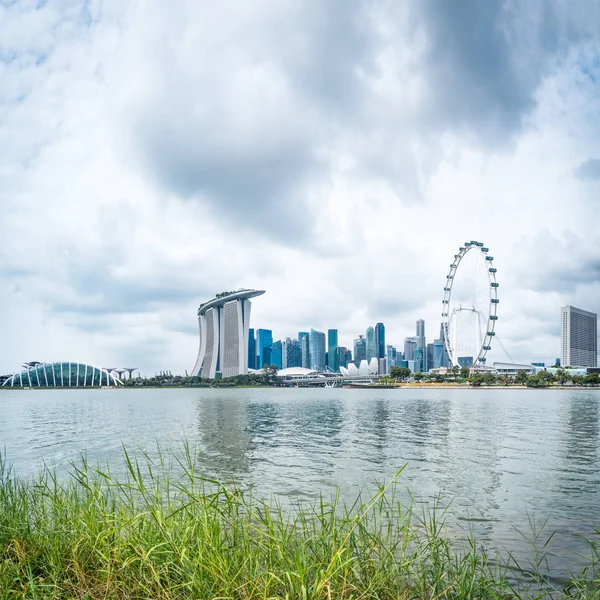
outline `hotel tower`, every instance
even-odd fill
[[[200,340],[198,357],[192,371],[192,375],[208,378],[227,377],[248,373],[248,344],[251,303],[248,299],[264,294],[263,290],[242,289],[236,291],[219,294],[213,299],[201,305],[198,310],[198,316]]]

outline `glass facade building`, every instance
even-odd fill
[[[319,371],[324,371],[326,364],[325,358],[326,350],[326,337],[325,333],[311,329],[309,336],[310,356],[310,368]]]
[[[445,359],[446,350],[445,346],[444,341],[440,339],[435,339],[433,345],[433,368],[438,369],[447,367]]]
[[[272,364],[271,353],[273,342],[271,330],[261,329],[257,329],[256,345],[257,359],[256,368],[261,369],[265,366]]]
[[[309,332],[299,332],[298,337],[301,347],[302,365],[301,363],[302,368],[310,368],[310,351],[309,336]]]
[[[417,342],[415,337],[407,337],[404,341],[404,346],[403,359],[408,361],[409,360],[414,360],[415,352],[417,346]]]
[[[458,357],[457,361],[459,366],[462,367],[471,368],[473,365],[474,360],[472,356],[464,356],[462,357]]]
[[[279,369],[283,369],[283,343],[280,341],[276,341],[272,343],[271,354],[271,359],[270,364],[274,365]]]
[[[256,369],[256,341],[254,329],[250,327],[249,331],[248,348],[248,369]]]
[[[432,367],[434,363],[433,359],[434,349],[434,343],[430,343],[426,345],[426,363],[427,371],[429,371]]]
[[[37,364],[11,376],[5,380],[3,386],[8,387],[93,387],[116,386],[122,383],[105,369],[85,363],[73,362],[54,362]]]
[[[376,357],[375,338],[375,329],[371,326],[369,326],[366,331],[366,358],[369,363],[372,358]]]
[[[380,322],[375,325],[375,342],[377,357],[379,359],[386,358],[385,330],[384,324]]]
[[[330,370],[335,372],[339,370],[338,343],[338,329],[329,329],[327,335],[327,365]]]
[[[287,338],[284,345],[283,358],[282,360],[283,364],[283,368],[298,367],[302,367],[302,349],[299,340]]]
[[[361,361],[366,359],[367,354],[366,345],[366,339],[362,336],[358,336],[360,337],[354,340],[354,362],[357,367],[359,366]]]
[[[425,321],[421,319],[416,321],[416,335],[414,339],[416,340],[415,356],[415,360],[421,360],[421,372],[427,372],[429,368],[427,361],[427,355],[425,331]]]

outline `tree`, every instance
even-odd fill
[[[518,370],[515,379],[515,383],[520,385],[524,385],[526,384],[528,380],[528,376],[526,371],[524,370]]]
[[[539,388],[544,387],[548,387],[551,383],[555,382],[556,378],[550,373],[544,370],[542,370],[535,374],[530,375],[527,379],[526,384],[529,387]]]
[[[563,369],[559,369],[556,373],[556,379],[558,383],[562,386],[566,381],[570,381],[571,377],[569,373]]]
[[[483,381],[485,385],[496,385],[498,381],[498,380],[497,376],[490,372],[487,372],[483,374]]]
[[[473,372],[470,377],[469,381],[472,386],[476,386],[476,387],[480,386],[483,382],[483,374],[477,372]]]
[[[424,377],[422,372],[418,372],[413,375],[414,380],[417,381],[417,382],[422,380],[423,378]]]
[[[450,370],[455,379],[457,379],[456,378],[460,372],[461,367],[457,365],[454,365]]]
[[[395,379],[402,381],[406,379],[410,376],[411,372],[407,367],[401,367],[395,366],[390,368],[390,376]]]
[[[583,379],[583,383],[587,385],[598,385],[599,383],[599,377],[598,373],[594,372],[593,373],[589,373],[584,376]]]
[[[460,370],[460,374],[461,378],[466,379],[468,379],[470,370],[469,369],[468,367],[463,366]]]

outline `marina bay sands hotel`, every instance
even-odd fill
[[[228,377],[248,373],[248,344],[251,303],[249,299],[264,294],[264,290],[241,289],[236,291],[219,294],[213,299],[200,305],[198,312],[200,343],[198,356],[191,375],[209,378],[216,378],[218,373],[222,377]]]

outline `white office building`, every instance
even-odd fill
[[[597,314],[570,306],[563,306],[561,310],[561,365],[575,367],[597,367]]]
[[[244,289],[217,295],[217,297],[201,305],[198,310],[198,316],[200,340],[198,357],[192,371],[192,375],[208,378],[223,377],[230,377],[248,372],[248,347],[251,298],[265,293],[264,291]]]

